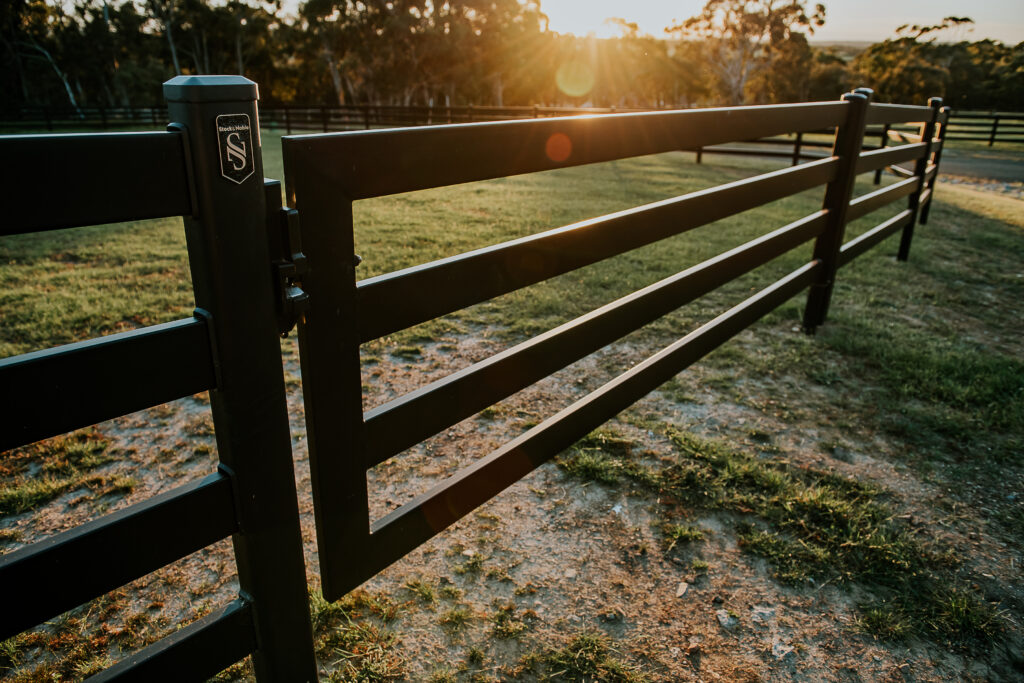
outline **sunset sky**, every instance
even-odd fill
[[[970,40],[989,38],[1012,44],[1024,41],[1024,0],[976,0],[972,3],[961,0],[824,0],[827,12],[825,26],[816,32],[813,39],[825,41],[879,41],[892,36],[896,27],[902,24],[937,24],[946,16],[968,16],[976,21],[973,31],[954,37]],[[582,35],[593,32],[600,37],[617,36],[617,30],[604,22],[607,17],[620,17],[638,24],[641,32],[662,37],[664,27],[698,13],[705,0],[541,0],[542,11],[549,16],[551,30]]]

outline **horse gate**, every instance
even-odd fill
[[[55,154],[105,155],[102,171],[74,186],[65,204],[43,206],[27,200],[6,234],[154,216],[184,215],[197,308],[194,319],[0,360],[5,406],[2,450],[210,388],[221,466],[209,478],[0,557],[5,612],[0,617],[1,640],[231,534],[234,539],[240,587],[239,600],[122,661],[93,680],[200,680],[252,652],[258,681],[314,681],[315,675],[278,336],[297,322],[323,594],[334,601],[500,492],[796,294],[810,289],[803,325],[810,332],[824,322],[837,270],[896,231],[902,234],[898,258],[907,259],[914,225],[930,204],[948,109],[870,103],[870,91],[856,91],[835,102],[499,122],[285,137],[283,144],[288,209],[281,206],[279,183],[262,178],[255,84],[238,77],[180,77],[164,84],[173,123],[168,133],[0,139],[8,167],[36,169],[53,183],[71,178],[39,161],[42,145]],[[552,169],[823,129],[836,130],[830,157],[585,221],[357,282],[352,205],[355,200]],[[793,194],[825,185],[822,209],[364,413],[359,350],[363,343]],[[695,299],[813,239],[812,260],[379,520],[369,519],[366,470]],[[862,152],[865,126],[922,122],[919,142]],[[914,161],[904,180],[852,199],[856,175]],[[903,198],[906,207],[844,244],[845,224]],[[20,170],[0,191],[22,198],[42,197],[37,178]],[[112,177],[122,191],[121,204],[104,201]],[[62,571],[73,564],[80,577],[71,584]],[[163,160],[156,168],[138,160],[156,154]],[[86,386],[101,396],[82,402]]]

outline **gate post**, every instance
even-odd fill
[[[930,98],[928,104],[931,109],[931,119],[922,124],[920,131],[922,142],[926,144],[924,156],[916,161],[914,174],[918,179],[918,186],[914,193],[909,196],[908,207],[912,212],[912,217],[902,232],[897,259],[905,262],[908,258],[913,235],[914,226],[920,214],[920,198],[925,187],[927,170],[931,159],[932,142],[935,132],[936,123],[942,103],[942,98]]]
[[[822,208],[828,211],[826,227],[816,240],[812,257],[822,263],[821,273],[817,281],[811,285],[804,314],[803,327],[811,335],[825,320],[829,306],[838,267],[838,259],[844,236],[847,212],[856,176],[856,167],[862,147],[868,106],[870,98],[870,90],[862,88],[854,92],[843,95],[842,100],[849,104],[846,122],[837,128],[832,155],[839,157],[839,166],[834,180],[828,183]]]
[[[936,168],[935,173],[928,182],[927,187],[929,191],[928,199],[920,209],[920,224],[924,225],[927,224],[930,208],[934,195],[934,188],[937,177],[942,154],[949,124],[949,119],[951,115],[951,108],[947,106],[940,109],[939,114],[941,121],[937,124],[938,128],[937,134],[939,142],[938,147],[935,152],[933,162]]]
[[[184,219],[197,311],[210,326],[217,382],[211,401],[221,470],[231,476],[240,532],[233,536],[241,598],[251,603],[257,647],[252,657],[259,683],[315,681],[318,673],[313,649],[306,579],[270,263],[264,230],[265,209],[256,84],[240,76],[179,76],[163,84],[172,126],[185,128],[195,201],[192,216]]]

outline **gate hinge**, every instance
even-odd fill
[[[268,227],[268,236],[274,279],[278,325],[278,332],[285,338],[297,322],[304,321],[309,308],[309,296],[301,287],[303,277],[308,271],[307,260],[301,250],[301,242],[298,211],[284,206],[275,212],[277,221],[271,215]]]

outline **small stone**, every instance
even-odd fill
[[[564,572],[564,577],[568,579],[572,579],[576,578],[578,572],[574,569],[569,569]]]
[[[762,624],[766,624],[774,618],[775,614],[775,610],[767,607],[758,606],[753,608],[751,618],[754,623]]]
[[[738,624],[738,619],[730,614],[727,610],[722,609],[715,611],[716,617],[723,628],[730,630]]]
[[[692,643],[688,645],[686,652],[687,656],[691,658],[697,656],[702,652],[701,647],[699,643]]]
[[[476,553],[475,551],[471,549],[466,549],[468,550],[464,550],[461,554],[464,556],[469,557],[473,557]]]
[[[676,597],[679,598],[683,597],[686,593],[689,587],[689,584],[685,582],[680,582],[677,587],[676,593]]]

